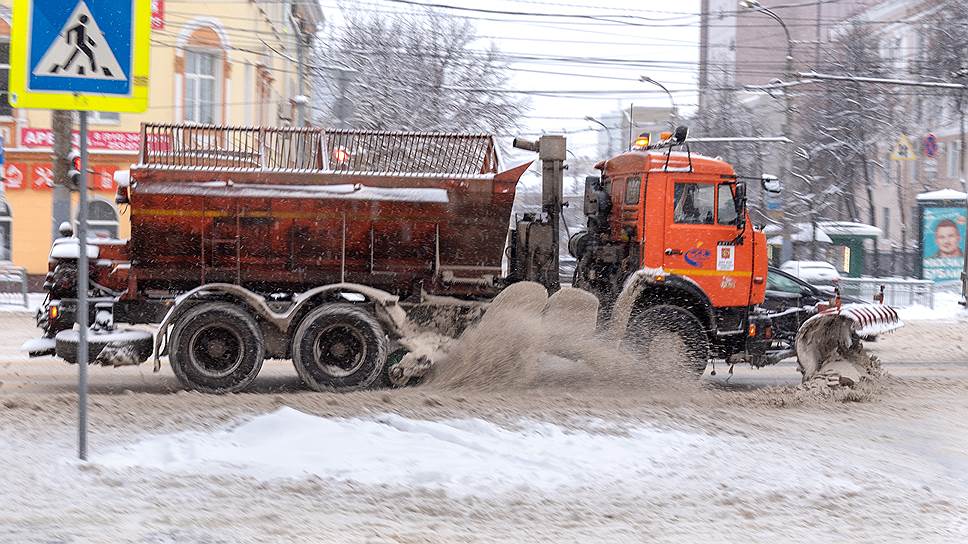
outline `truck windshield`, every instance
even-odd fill
[[[714,224],[714,185],[706,183],[676,183],[674,191],[675,208],[674,213],[674,219],[675,223],[696,224]]]

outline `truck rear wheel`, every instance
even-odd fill
[[[663,337],[677,337],[681,343],[683,366],[688,370],[701,376],[707,365],[709,357],[709,344],[704,328],[695,316],[686,309],[672,305],[655,305],[633,314],[624,335],[623,345],[647,360],[660,354],[668,356],[668,346],[661,346],[654,344]]]
[[[229,393],[241,391],[251,383],[260,371],[264,358],[264,345],[262,332],[255,320],[250,314],[232,304],[224,302],[203,303],[190,309],[176,321],[170,339],[169,359],[175,375],[186,388],[208,393]]]
[[[342,304],[327,304],[314,309],[302,320],[293,337],[292,354],[294,365],[300,377],[307,386],[316,391],[340,390],[344,391],[369,387],[380,377],[387,359],[387,339],[382,327],[367,311],[352,305]]]

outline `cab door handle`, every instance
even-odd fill
[[[683,254],[682,250],[670,248],[666,248],[664,252],[667,255],[679,255]]]

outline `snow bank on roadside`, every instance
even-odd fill
[[[968,319],[968,312],[963,306],[959,304],[961,297],[960,293],[944,291],[934,293],[934,308],[930,308],[922,305],[915,305],[906,307],[896,308],[902,321],[935,320],[948,321],[962,319]]]
[[[14,293],[4,292],[0,298],[0,312],[19,313],[23,313],[34,314],[43,303],[46,293],[28,293],[28,307],[22,305],[22,295],[18,293]]]
[[[111,469],[147,468],[182,474],[243,475],[262,480],[314,477],[366,485],[435,489],[456,496],[489,496],[518,492],[551,492],[564,489],[592,489],[603,493],[627,495],[646,493],[714,492],[735,485],[752,490],[784,490],[794,494],[855,492],[858,485],[823,468],[815,459],[791,462],[801,456],[795,450],[769,442],[640,424],[630,427],[596,424],[579,431],[528,419],[512,430],[478,418],[435,421],[409,419],[391,413],[368,418],[321,418],[285,407],[233,427],[211,433],[185,432],[148,438],[97,457],[94,462]]]

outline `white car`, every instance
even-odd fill
[[[793,275],[812,285],[835,285],[839,284],[841,277],[837,270],[832,264],[821,261],[794,261],[790,260],[783,263],[780,268],[783,271]]]

